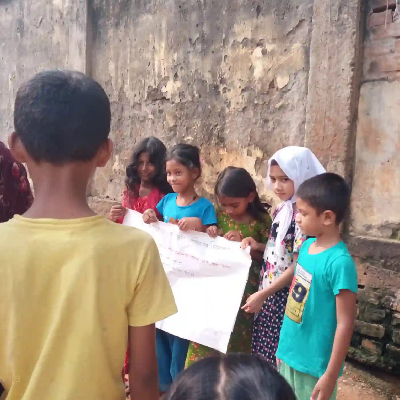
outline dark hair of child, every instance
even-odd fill
[[[340,224],[343,220],[346,214],[349,204],[350,198],[350,188],[344,179],[340,176],[334,173],[323,173],[325,174],[318,175],[304,182],[299,188],[297,192],[297,197],[300,198],[316,210],[318,215],[325,211],[330,210],[336,215],[336,223]]]
[[[111,115],[109,99],[102,87],[89,77],[82,73],[73,71],[52,70],[40,73],[24,84],[18,90],[15,103],[14,120],[15,130],[30,156],[37,162],[46,162],[56,164],[78,161],[87,161],[93,158],[100,146],[108,137],[110,129]]]
[[[249,173],[243,168],[229,166],[225,170],[220,173],[215,186],[215,193],[217,200],[219,195],[235,198],[245,198],[252,193],[255,193],[255,198],[253,202],[249,203],[247,211],[254,219],[261,222],[265,222],[265,218],[267,214],[267,211],[264,205],[262,204],[258,194],[255,182]]]
[[[271,160],[270,165],[273,166],[279,166],[279,165],[276,160],[272,159],[274,160]]]
[[[190,169],[196,168],[199,170],[199,174],[198,179],[201,175],[201,170],[200,151],[198,147],[192,145],[186,144],[177,144],[167,153],[166,161],[174,160],[180,163]]]
[[[182,372],[166,394],[165,400],[286,400],[297,400],[290,386],[280,374],[264,360],[256,356],[241,354],[232,354],[225,356],[209,357],[201,360]]]
[[[138,188],[141,182],[138,172],[140,154],[147,153],[149,156],[149,160],[156,168],[156,173],[151,181],[158,189],[163,194],[171,193],[172,189],[166,179],[165,164],[166,152],[166,148],[162,141],[155,137],[149,137],[140,142],[134,151],[131,162],[126,169],[126,180],[125,182],[127,187],[136,197],[139,195]]]

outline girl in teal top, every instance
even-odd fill
[[[199,150],[197,147],[185,144],[178,144],[168,153],[166,164],[167,180],[175,193],[166,195],[157,205],[157,209],[163,218],[164,222],[176,224],[183,231],[193,230],[200,231],[205,231],[208,226],[217,224],[217,220],[213,205],[210,201],[197,195],[195,188],[195,184],[201,173]],[[160,392],[165,392],[176,377],[184,368],[189,344],[187,340],[157,329],[156,334],[156,347],[159,372],[159,380]],[[143,214],[144,222],[157,222],[157,216],[154,210],[150,209]]]

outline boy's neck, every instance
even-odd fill
[[[342,240],[339,226],[335,226],[328,230],[316,236],[315,246],[323,251],[332,247],[339,243]]]
[[[88,217],[96,215],[87,203],[86,194],[87,185],[91,174],[90,168],[84,168],[73,164],[65,166],[54,166],[47,164],[30,168],[32,179],[34,184],[35,196],[34,202],[32,206],[23,216],[31,218],[73,219]]]

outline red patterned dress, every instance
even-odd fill
[[[12,218],[16,214],[23,214],[28,210],[32,203],[33,199],[26,171],[23,165],[17,162],[13,157],[9,149],[0,141],[0,223],[5,222]]]
[[[122,206],[129,209],[137,211],[143,214],[147,209],[154,209],[158,216],[161,221],[162,218],[156,207],[159,202],[166,194],[160,192],[158,188],[154,188],[148,196],[140,197],[135,196],[131,190],[125,189],[123,195]],[[123,222],[123,217],[116,222],[121,223]],[[139,191],[139,187],[137,190]]]

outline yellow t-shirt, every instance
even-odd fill
[[[10,221],[0,225],[0,378],[8,400],[121,400],[125,398],[121,373],[127,348],[128,326],[146,326],[176,313],[176,307],[171,289],[162,266],[155,242],[148,234],[134,228],[118,225],[98,216],[72,220],[32,219],[16,216]]]

